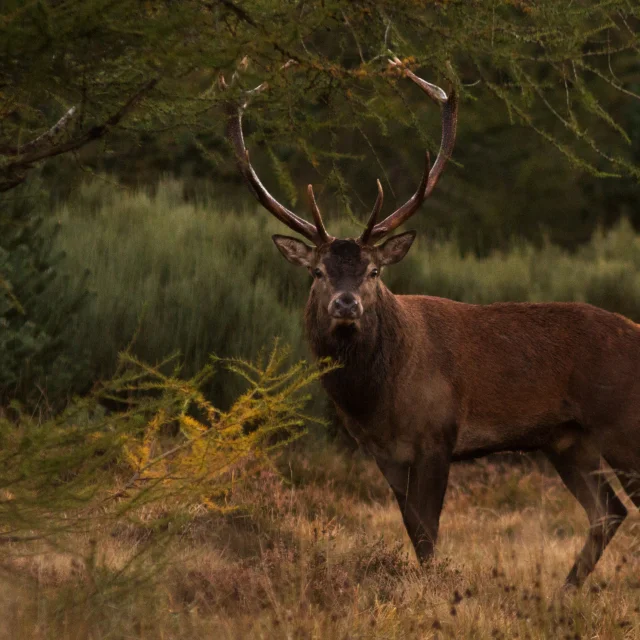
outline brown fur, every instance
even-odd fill
[[[638,506],[637,475],[640,471],[640,327],[624,317],[585,304],[571,303],[470,305],[430,296],[395,296],[371,270],[400,260],[413,240],[396,235],[381,247],[360,247],[356,241],[340,241],[307,251],[291,240],[275,242],[289,260],[307,267],[316,277],[305,312],[306,332],[316,357],[332,357],[343,366],[324,377],[323,383],[350,433],[374,457],[394,492],[418,557],[424,563],[433,553],[450,462],[507,450],[543,450],[586,511],[591,525],[587,541],[566,581],[578,586],[590,572],[627,512],[600,472],[603,458],[619,473],[620,480]],[[352,323],[336,324],[328,310],[333,297],[347,290],[361,299],[363,315]]]

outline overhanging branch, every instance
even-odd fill
[[[57,123],[46,132],[37,137],[30,142],[23,145],[19,148],[18,153],[23,153],[35,150],[43,147],[45,143],[50,142],[60,133],[66,128],[68,124],[75,114],[77,110],[73,105]]]
[[[74,138],[63,143],[55,145],[45,145],[66,127],[77,109],[73,106],[53,127],[32,141],[8,154],[4,149],[4,155],[14,156],[2,170],[3,176],[0,180],[0,192],[5,192],[16,186],[25,180],[27,171],[37,162],[66,153],[77,150],[89,143],[104,136],[110,128],[118,124],[125,115],[132,110],[142,97],[157,84],[159,79],[155,78],[144,83],[136,93],[132,95],[122,107],[101,124],[93,126]]]

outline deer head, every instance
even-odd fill
[[[404,67],[399,59],[395,58],[389,63],[412,80],[432,99],[442,106],[442,134],[440,150],[432,168],[427,152],[424,174],[418,188],[408,201],[380,222],[376,221],[384,203],[381,182],[377,180],[378,196],[365,228],[359,238],[338,239],[328,234],[315,199],[312,186],[308,185],[308,198],[314,224],[304,220],[276,200],[262,184],[250,162],[242,131],[242,115],[248,103],[228,105],[227,135],[234,148],[239,168],[256,199],[279,220],[311,242],[313,247],[295,237],[274,234],[273,239],[278,249],[290,263],[307,268],[313,279],[311,294],[318,308],[324,310],[331,330],[344,326],[360,329],[362,317],[374,310],[381,285],[380,275],[384,267],[397,263],[407,254],[415,237],[414,230],[390,237],[381,244],[376,244],[411,217],[432,192],[453,149],[457,122],[457,97],[454,90],[448,95],[440,88],[420,78]],[[247,93],[247,97],[268,87],[264,83]]]

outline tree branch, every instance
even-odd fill
[[[236,4],[231,0],[216,0],[217,3],[221,5],[236,16],[240,20],[246,23],[260,32],[264,35],[269,35],[267,30],[264,26],[257,23],[246,10]],[[276,42],[270,42],[274,49],[288,59],[292,59],[299,63],[300,63],[299,57],[284,48]],[[212,9],[213,3],[209,2],[204,5]]]
[[[18,153],[12,154],[17,156],[3,169],[5,179],[0,184],[0,192],[7,191],[24,181],[26,177],[26,172],[33,164],[45,159],[76,150],[105,135],[111,127],[115,126],[135,106],[145,93],[152,89],[158,83],[158,77],[144,83],[137,92],[131,96],[121,108],[102,123],[94,126],[75,138],[61,144],[42,148],[43,143],[51,139],[64,128],[75,113],[75,107],[71,108],[51,129],[19,149]]]
[[[223,6],[235,14],[237,17],[246,22],[253,27],[257,28],[258,26],[251,16],[242,8],[238,6],[230,0],[218,0]]]
[[[75,106],[72,106],[66,113],[55,125],[45,132],[31,141],[21,146],[17,151],[15,155],[38,149],[43,146],[44,143],[52,141],[68,124],[75,114],[77,110]]]

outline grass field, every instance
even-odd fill
[[[437,559],[425,574],[417,569],[395,502],[373,464],[359,455],[346,456],[334,449],[305,449],[299,446],[279,461],[285,478],[268,471],[240,491],[247,508],[229,514],[193,513],[189,524],[173,537],[166,564],[149,563],[139,569],[140,581],[118,590],[98,584],[99,575],[72,553],[23,554],[19,548],[5,549],[0,594],[0,638],[9,640],[133,638],[157,639],[208,638],[345,638],[495,638],[630,639],[640,637],[640,519],[636,513],[624,524],[586,585],[579,593],[562,593],[559,589],[583,540],[588,524],[578,505],[555,476],[528,459],[515,466],[496,460],[455,466],[446,500]],[[150,534],[141,526],[132,525],[79,537],[72,544],[77,551],[95,544],[96,554],[111,569],[123,566]]]

